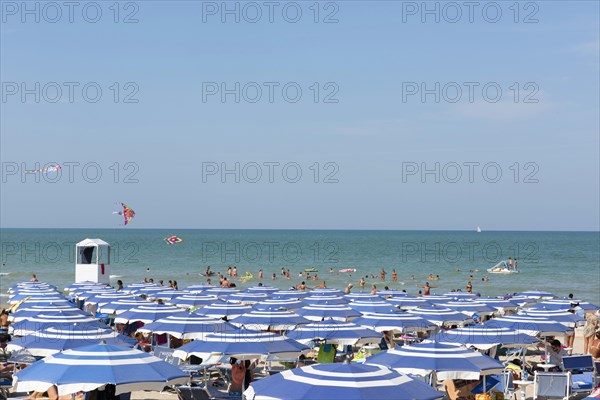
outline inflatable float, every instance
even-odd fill
[[[349,273],[356,272],[357,270],[353,268],[348,268],[344,269],[340,269],[339,272],[342,273]]]
[[[308,272],[318,272],[318,269],[314,268],[307,268],[303,271]]]

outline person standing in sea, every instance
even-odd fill
[[[364,277],[361,277],[359,283],[359,285],[361,289],[361,291],[363,291],[366,283]]]

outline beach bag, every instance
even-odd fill
[[[494,395],[489,393],[485,393],[487,394],[476,394],[475,396],[475,400],[496,400]]]
[[[333,363],[335,358],[336,352],[336,346],[332,344],[321,344],[318,354],[317,358],[317,362],[320,363]]]

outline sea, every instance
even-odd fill
[[[431,274],[438,280],[430,281],[433,293],[442,294],[458,288],[464,291],[468,281],[472,278],[473,291],[484,296],[495,296],[516,293],[527,290],[543,290],[564,298],[571,293],[578,299],[600,305],[600,232],[586,232],[428,231],[258,230],[187,230],[133,229],[123,227],[119,229],[0,229],[1,258],[0,277],[0,303],[7,304],[7,290],[16,283],[29,280],[34,273],[41,280],[63,288],[75,281],[75,244],[86,238],[99,238],[111,244],[110,262],[106,264],[113,285],[119,278],[125,285],[153,278],[155,282],[175,280],[181,290],[189,285],[206,283],[207,277],[202,276],[208,266],[215,272],[225,273],[228,266],[237,268],[238,278],[232,280],[241,289],[258,284],[258,270],[263,269],[263,284],[286,289],[305,281],[308,287],[326,282],[327,287],[342,288],[351,282],[355,285],[353,291],[359,291],[358,283],[361,277],[366,277],[368,291],[374,284],[379,291],[387,287],[417,295]],[[501,275],[489,273],[485,270],[510,257],[517,260],[518,274]],[[169,245],[164,239],[175,234],[184,241]],[[309,278],[300,275],[306,269],[315,269]],[[239,277],[252,273],[253,278],[244,283]],[[394,269],[398,276],[397,283],[390,280]],[[290,280],[282,274],[282,269],[290,272]],[[386,272],[385,281],[381,279],[381,269]],[[339,272],[346,269],[357,270],[353,272]]]

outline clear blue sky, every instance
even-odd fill
[[[295,25],[282,18],[283,3],[277,3],[271,24],[266,6],[261,21],[235,23],[234,16],[207,14],[223,3],[141,1],[121,10],[116,24],[110,2],[101,2],[102,16],[96,24],[83,19],[81,7],[74,10],[72,24],[65,7],[60,22],[50,24],[56,10],[40,10],[40,22],[3,1],[0,63],[2,86],[0,153],[4,167],[0,209],[2,227],[117,227],[121,220],[111,214],[117,200],[130,204],[138,214],[131,228],[438,229],[530,230],[599,230],[599,4],[594,1],[541,1],[530,7],[521,1],[516,24],[514,2],[499,2],[503,16],[494,24],[495,10],[479,2],[470,23],[467,7],[459,21],[451,24],[455,9],[442,9],[439,23],[411,7],[423,2],[344,1],[320,5],[319,23],[314,23],[314,2],[299,2],[303,15]],[[19,175],[9,175],[13,164],[51,162],[99,163],[103,174],[98,184],[84,181],[79,167],[70,183],[65,169],[58,183],[34,182],[31,174],[23,184]],[[203,103],[203,82],[263,84],[263,97],[256,103],[211,95]],[[472,103],[465,85],[457,103],[447,101],[456,92],[448,91],[437,104],[431,94],[422,102],[419,94],[407,96],[407,82],[434,84],[477,82]],[[263,177],[256,184],[228,175],[224,184],[219,175],[202,176],[204,162],[248,165],[248,177],[253,178],[252,161],[262,165]],[[285,182],[276,166],[273,184],[268,179],[267,162],[299,163],[303,175],[298,183]],[[405,175],[407,164],[432,167],[440,162],[440,182],[436,184],[434,175]],[[23,102],[14,85],[24,83],[29,87],[48,85],[38,104],[31,93]],[[283,100],[281,86],[295,81],[304,92],[296,104]],[[104,90],[97,104],[83,99],[81,86],[94,81]],[[503,91],[498,103],[486,102],[480,87],[494,81]],[[496,162],[503,172],[500,181],[492,183],[494,173],[482,178],[481,165]],[[124,163],[136,164],[138,183],[124,183]],[[137,103],[124,103],[126,81],[138,86]],[[324,183],[326,162],[335,162],[337,183]],[[272,104],[263,82],[279,82]],[[58,82],[64,90],[56,103],[47,101],[57,96],[49,82]],[[453,162],[462,166],[463,178],[451,184],[455,170]],[[71,104],[65,82],[78,82]],[[471,183],[467,175],[469,162],[479,162]],[[314,162],[320,163],[319,184],[314,184]],[[114,183],[114,162],[120,162],[119,183]],[[337,103],[322,102],[335,88]],[[119,103],[114,101],[114,82],[120,82]],[[319,102],[313,101],[315,81],[320,83]],[[139,23],[121,23],[132,12]],[[322,23],[332,12],[339,23]],[[515,183],[515,162],[519,162],[519,183]],[[523,183],[529,172],[538,183]],[[520,87],[518,103],[514,101],[516,81]],[[247,9],[246,19],[253,18],[255,10]],[[294,9],[288,6],[288,19],[294,17]],[[524,103],[527,94],[538,103]],[[94,9],[88,9],[87,18],[94,18]]]

